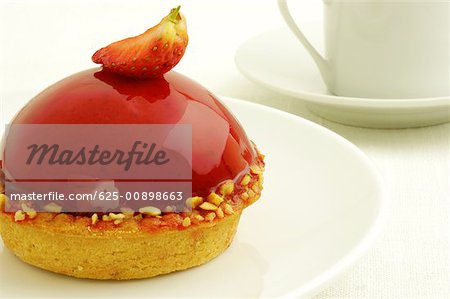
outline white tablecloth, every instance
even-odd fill
[[[191,39],[187,54],[177,69],[205,85],[215,93],[261,103],[285,110],[316,122],[340,134],[360,147],[373,161],[389,185],[391,198],[387,221],[382,235],[365,257],[315,298],[450,298],[450,262],[449,229],[450,223],[449,148],[450,128],[448,124],[418,129],[396,130],[379,130],[350,127],[330,122],[311,114],[298,100],[273,93],[246,80],[237,70],[234,64],[234,54],[239,45],[248,38],[261,32],[284,26],[274,1],[199,0],[137,1],[118,1],[56,1],[0,2],[0,51],[1,123],[6,124],[20,107],[32,96],[53,82],[67,75],[92,66],[90,56],[97,48],[115,40],[138,33],[163,15],[168,9],[181,3],[188,18]],[[304,22],[321,19],[321,1],[303,0],[292,4],[298,6],[298,13]],[[11,102],[7,100],[12,93],[16,99],[18,92],[23,101]],[[278,45],[279,51],[283,52],[283,45]]]

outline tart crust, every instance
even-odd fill
[[[249,172],[236,182],[229,181],[220,186],[206,198],[197,197],[191,201],[192,211],[179,214],[167,212],[157,216],[139,214],[129,216],[119,222],[111,221],[110,217],[87,217],[55,212],[49,213],[39,213],[27,211],[12,213],[4,212],[5,195],[0,193],[0,233],[7,248],[23,261],[40,268],[74,277],[107,280],[124,280],[146,278],[186,269],[203,264],[218,256],[229,247],[234,237],[243,209],[255,202],[260,196],[262,188],[264,164],[262,154],[257,164],[250,167]]]
[[[15,255],[25,262],[40,268],[59,273],[80,278],[123,280],[146,278],[175,271],[182,270],[206,263],[220,254],[231,244],[237,228],[241,213],[240,212],[217,221],[200,223],[182,230],[174,229],[160,229],[154,232],[116,230],[98,234],[92,231],[90,235],[71,233],[66,233],[51,229],[51,223],[49,229],[44,229],[44,225],[34,225],[30,223],[16,223],[13,218],[4,213],[0,213],[0,231],[5,244]]]

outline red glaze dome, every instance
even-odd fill
[[[227,179],[235,179],[253,163],[257,155],[254,148],[239,123],[234,117],[213,94],[195,82],[180,74],[172,71],[160,78],[140,80],[128,78],[95,68],[72,75],[49,87],[30,101],[13,120],[11,124],[192,124],[192,194],[204,196],[212,189]]]

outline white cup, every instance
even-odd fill
[[[315,61],[330,92],[336,95],[354,97],[379,98],[415,98],[448,97],[450,93],[450,77],[449,20],[450,0],[350,0],[346,1],[332,0],[324,0],[324,25],[325,57],[319,54],[309,42],[296,24],[289,11],[286,0],[278,0],[280,10],[287,24]]]

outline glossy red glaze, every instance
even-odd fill
[[[222,182],[228,179],[236,179],[255,160],[256,153],[240,124],[215,96],[195,82],[176,72],[170,72],[158,79],[138,80],[124,77],[96,68],[77,73],[49,87],[30,101],[18,114],[12,124],[192,124],[193,148],[192,167],[193,195],[205,195]]]

